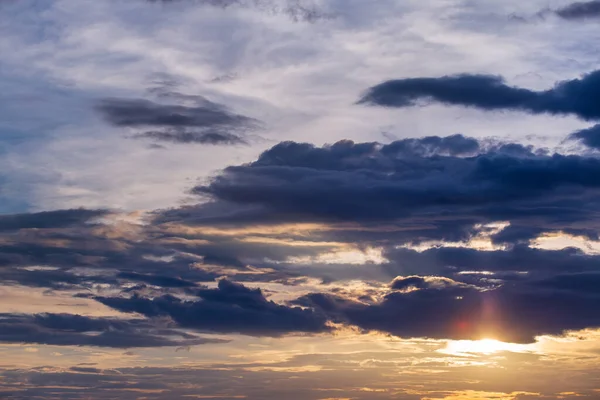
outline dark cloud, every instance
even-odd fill
[[[562,274],[554,276],[533,283],[539,287],[563,291],[585,293],[596,296],[600,295],[600,274],[597,270],[592,272],[579,273],[575,274]]]
[[[468,74],[430,78],[410,78],[386,81],[369,89],[358,103],[390,107],[412,107],[423,101],[477,108],[484,110],[511,110],[539,114],[574,115],[585,120],[600,120],[600,71],[594,71],[580,78],[558,82],[552,89],[537,91],[507,85],[501,77],[485,75],[472,75]]]
[[[96,107],[106,120],[114,126],[139,129],[143,131],[133,135],[137,138],[149,138],[162,141],[181,143],[220,144],[243,144],[247,141],[242,137],[246,131],[257,129],[258,121],[232,112],[222,105],[212,102],[199,96],[188,96],[193,98],[195,104],[190,106],[186,105],[163,104],[141,99],[104,99]]]
[[[434,288],[443,288],[460,287],[464,285],[449,278],[439,277],[432,277],[411,276],[407,277],[403,277],[394,279],[391,284],[390,287],[395,290],[425,289]]]
[[[441,285],[445,284],[440,277],[448,278],[452,281],[459,281],[476,285],[495,285],[507,282],[545,279],[554,276],[566,273],[589,273],[600,270],[600,256],[593,254],[586,254],[581,250],[574,248],[547,250],[530,247],[526,244],[519,244],[500,250],[490,250],[484,251],[472,248],[435,246],[429,249],[417,251],[409,248],[390,246],[383,249],[382,256],[386,261],[379,264],[354,265],[313,263],[278,266],[285,271],[288,268],[299,274],[320,279],[328,283],[342,284],[349,280],[361,280],[369,282],[388,282],[398,276],[402,276],[396,285],[423,287],[436,284]],[[433,280],[432,276],[439,277]]]
[[[214,289],[200,289],[195,292],[199,300],[190,301],[182,300],[173,296],[164,296],[152,299],[136,296],[124,298],[95,297],[97,301],[122,312],[135,312],[149,317],[168,316],[180,326],[205,331],[224,333],[238,333],[261,336],[278,336],[288,333],[316,333],[329,331],[325,317],[310,310],[280,305],[266,299],[260,289],[250,289],[239,284],[224,279],[219,281],[218,288]]]
[[[78,221],[58,217],[71,214],[65,211],[51,212],[52,218],[41,218],[36,214],[5,216],[5,223],[0,232],[0,281],[9,285],[21,285],[59,290],[90,290],[99,285],[119,286],[129,283],[142,283],[167,289],[192,287],[198,282],[211,282],[222,276],[236,276],[236,280],[250,280],[254,281],[283,279],[292,276],[293,272],[261,271],[247,267],[254,264],[260,265],[266,258],[278,260],[296,256],[313,256],[324,250],[331,249],[331,245],[315,246],[309,244],[301,246],[290,246],[285,243],[258,243],[244,241],[245,237],[240,237],[195,231],[191,233],[170,231],[172,227],[153,224],[142,226],[121,221],[99,219],[90,224],[85,217]],[[84,209],[82,215],[88,216]]]
[[[422,284],[427,278],[418,279],[417,277],[398,279],[391,286],[396,289],[406,289],[408,282],[413,290],[389,292],[379,303],[367,304],[333,295],[320,293],[308,295],[298,300],[299,304],[319,308],[335,321],[355,325],[363,329],[380,331],[407,338],[420,337],[443,339],[463,339],[476,340],[487,337],[491,337],[510,342],[529,343],[534,341],[536,336],[547,334],[560,334],[567,330],[575,330],[600,326],[600,294],[588,280],[598,283],[598,274],[589,275],[583,274],[558,277],[548,281],[507,284],[498,288],[481,288],[442,280],[443,284]]]
[[[593,18],[600,18],[600,1],[596,0],[585,2],[576,2],[568,5],[555,11],[555,14],[561,18],[568,20],[579,20]]]
[[[237,125],[246,121],[245,117],[227,114],[218,104],[210,103],[197,107],[190,107],[179,105],[165,105],[141,99],[120,99],[115,98],[102,100],[97,107],[109,122],[116,126],[128,127],[151,126],[194,127],[207,127],[232,124]]]
[[[570,135],[570,138],[579,141],[588,147],[592,149],[600,150],[600,124],[589,128],[577,131]]]
[[[135,272],[121,272],[116,276],[119,278],[135,281],[147,283],[153,285],[164,287],[193,287],[197,285],[193,282],[187,281],[179,278],[167,276],[153,275],[148,275],[142,274]]]
[[[116,285],[118,281],[111,276],[96,275],[89,276],[76,274],[64,269],[47,267],[52,269],[32,269],[13,267],[11,268],[4,268],[0,269],[0,278],[2,283],[10,285],[18,285],[32,287],[46,288],[58,290],[85,288],[98,284],[103,284]]]
[[[21,229],[37,229],[62,228],[83,223],[95,218],[104,216],[109,213],[104,210],[74,209],[62,210],[34,213],[22,214],[0,215],[0,232],[11,231]]]
[[[505,250],[483,251],[471,248],[461,247],[435,247],[422,251],[418,251],[406,248],[393,248],[385,251],[384,255],[390,262],[382,266],[387,276],[404,275],[439,275],[453,278],[464,272],[472,271],[477,272],[487,272],[503,276],[508,273],[524,273],[534,277],[548,275],[552,276],[564,272],[591,272],[600,269],[600,256],[585,253],[579,249],[571,248],[556,250],[548,250],[532,248],[527,245],[517,245]]]
[[[398,243],[428,240],[465,240],[477,233],[476,225],[499,221],[509,221],[512,225],[535,227],[535,232],[593,230],[598,209],[596,200],[600,199],[600,158],[575,155],[549,154],[516,144],[488,145],[458,135],[448,138],[407,139],[385,145],[344,141],[322,147],[292,142],[283,142],[266,151],[255,162],[227,168],[207,184],[194,187],[193,193],[206,198],[208,203],[159,212],[155,221],[199,225],[227,224],[240,226],[256,224],[303,223],[354,224],[350,229],[340,228],[334,232],[314,233],[315,237],[332,239],[359,242],[386,241]]]
[[[188,346],[212,343],[223,343],[223,340],[204,338],[166,327],[146,320],[138,319],[129,320],[105,318],[95,318],[69,314],[40,314],[36,315],[0,314],[0,342],[8,343],[41,344],[61,346],[87,346],[121,348],[153,347]]]
[[[574,249],[546,250],[531,248],[531,241],[544,234],[570,234],[597,241],[600,160],[596,156],[555,154],[514,143],[499,143],[458,136],[400,140],[389,144],[343,142],[321,147],[291,142],[280,143],[262,154],[255,162],[229,167],[206,184],[192,190],[209,202],[154,213],[146,225],[129,224],[114,216],[91,223],[84,216],[69,223],[9,223],[0,233],[0,278],[3,283],[72,291],[79,297],[91,298],[117,310],[171,320],[178,328],[219,333],[277,336],[293,333],[321,333],[331,331],[331,321],[404,336],[455,337],[469,338],[481,333],[482,326],[491,326],[508,340],[528,341],[533,335],[597,325],[596,316],[587,305],[595,303],[594,285],[600,257]],[[307,308],[270,301],[262,291],[231,282],[269,282],[302,286],[311,276],[333,284],[302,300]],[[382,261],[350,266],[317,261],[322,253],[373,248],[382,248]],[[431,241],[466,241],[476,236],[486,236],[503,250],[484,251],[468,248],[436,246],[420,252],[401,245]],[[526,320],[537,312],[542,301],[557,309],[554,322],[542,314],[539,322]],[[489,296],[500,304],[491,321],[477,319]],[[335,289],[346,279],[374,280],[361,291]],[[452,318],[469,315],[470,330],[456,332],[448,328]],[[518,324],[525,321],[512,337],[506,331],[508,322]],[[200,285],[223,277],[215,289]],[[525,314],[505,311],[505,304],[520,310]],[[399,276],[387,289],[380,284]],[[569,319],[566,307],[578,308]],[[418,318],[405,309],[421,310]],[[487,224],[502,221],[503,229]],[[293,227],[297,223],[308,224],[309,228]],[[113,335],[111,328],[102,337]]]
[[[190,131],[174,129],[169,130],[159,131],[148,131],[135,135],[136,138],[147,138],[165,142],[182,143],[192,143],[216,145],[224,145],[247,144],[247,141],[243,138],[237,135],[225,132],[218,132]]]

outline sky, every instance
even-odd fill
[[[595,43],[600,43],[600,1],[538,0],[430,0],[0,0],[0,399],[30,399],[467,400],[600,399],[600,63]]]

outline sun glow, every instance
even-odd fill
[[[453,341],[448,342],[447,346],[443,349],[441,351],[448,354],[458,355],[459,354],[481,354],[488,355],[500,352],[526,352],[531,350],[528,345],[517,344],[511,343],[507,343],[492,339],[484,339],[473,341],[469,340]]]

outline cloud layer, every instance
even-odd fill
[[[141,348],[179,346],[190,346],[213,343],[223,343],[224,340],[204,338],[154,323],[140,319],[124,320],[105,318],[94,318],[69,314],[46,314],[32,315],[0,314],[0,342],[8,343],[37,344],[59,346],[85,346],[115,348]]]
[[[560,154],[521,145],[456,136],[398,140],[388,144],[343,142],[322,146],[284,141],[263,152],[255,162],[229,167],[191,190],[203,200],[200,204],[155,211],[137,223],[128,222],[117,212],[70,210],[2,217],[2,279],[8,284],[71,291],[76,297],[94,300],[119,312],[141,314],[153,325],[156,318],[170,320],[173,328],[214,333],[277,337],[292,334],[322,334],[332,332],[334,323],[406,337],[473,339],[486,334],[509,341],[530,342],[540,335],[600,326],[599,299],[594,291],[600,256],[569,248],[549,250],[532,247],[537,239],[550,235],[567,235],[587,241],[598,241],[597,226],[600,162],[594,155]],[[107,332],[90,336],[90,345],[110,345],[103,339],[118,331],[133,337],[139,333],[149,346],[179,345],[137,328],[100,321]],[[37,332],[41,318],[8,316],[6,324],[28,325],[32,342],[53,341],[54,332]],[[273,292],[249,287],[256,284],[283,285]],[[355,263],[352,257],[363,257],[378,248],[379,256]],[[354,289],[343,288],[346,281],[360,279],[364,284]],[[60,317],[88,327],[94,325],[75,316]],[[472,248],[470,242],[486,240],[488,249]],[[294,286],[302,290],[294,295],[285,292]],[[9,334],[4,341],[18,340]],[[444,242],[460,244],[449,248]],[[426,245],[423,251],[412,246]],[[75,344],[79,336],[68,339]]]

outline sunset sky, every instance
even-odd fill
[[[0,399],[48,399],[449,400],[517,400],[600,399],[600,0],[576,3],[561,0],[0,0]]]

